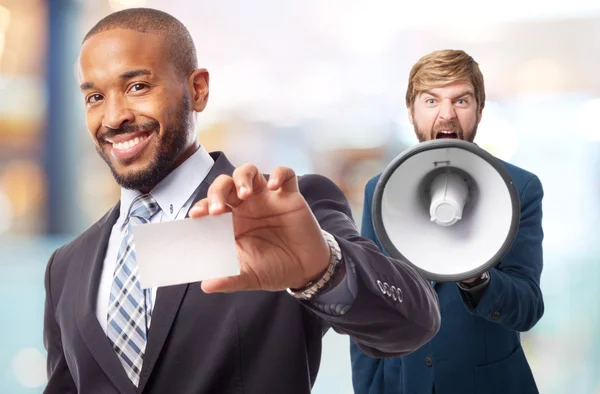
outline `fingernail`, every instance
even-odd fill
[[[212,202],[211,202],[210,206],[210,210],[213,211],[218,210],[219,206],[219,203],[215,201],[214,201]]]
[[[249,189],[245,186],[241,186],[240,189],[240,195],[244,195],[247,194],[248,190]]]

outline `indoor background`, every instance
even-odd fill
[[[600,1],[574,0],[559,3],[540,0],[506,0],[502,2],[458,1],[401,2],[394,0],[306,0],[301,2],[274,0],[233,1],[133,0],[0,0],[0,299],[0,394],[42,393],[45,382],[45,352],[42,341],[45,266],[52,251],[92,224],[119,199],[119,190],[106,167],[96,153],[85,126],[83,101],[74,78],[74,67],[81,39],[92,25],[111,11],[133,6],[149,6],[170,12],[189,27],[198,48],[199,63],[211,72],[211,96],[207,109],[199,117],[199,140],[208,150],[224,150],[236,165],[254,161],[265,173],[277,165],[291,166],[299,173],[317,172],[328,176],[342,188],[351,202],[356,222],[360,224],[364,185],[402,151],[416,142],[403,104],[408,72],[418,58],[438,48],[464,49],[478,61],[485,77],[488,99],[476,142],[491,153],[537,174],[544,184],[544,267],[542,282],[546,312],[535,328],[521,337],[542,394],[600,394],[600,285],[600,77]],[[352,394],[348,338],[331,332],[326,335],[322,365],[314,392],[318,394]]]

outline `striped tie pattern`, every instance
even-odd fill
[[[148,223],[150,219],[159,209],[157,202],[148,194],[143,194],[135,199],[132,204],[127,218],[124,224],[123,239],[119,252],[109,299],[107,336],[116,352],[128,376],[135,386],[138,386],[152,310],[151,289],[142,290],[138,278],[138,270],[133,242],[132,225]]]

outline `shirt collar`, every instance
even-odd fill
[[[157,201],[162,211],[170,220],[174,220],[181,209],[190,198],[209,172],[215,162],[204,147],[200,146],[195,153],[163,179],[150,193],[153,198]],[[124,220],[133,201],[137,197],[142,194],[137,190],[121,188],[121,197],[120,218]]]

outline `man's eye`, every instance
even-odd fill
[[[87,97],[86,102],[91,103],[93,103],[101,100],[102,98],[103,97],[99,94],[94,94]]]
[[[133,85],[132,86],[130,90],[130,91],[134,92],[142,90],[148,87],[146,84],[141,83],[137,83]]]

